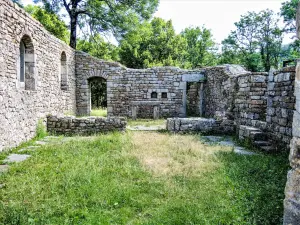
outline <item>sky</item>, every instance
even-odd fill
[[[282,3],[288,0],[160,0],[160,4],[157,11],[154,15],[156,17],[160,17],[166,20],[172,20],[175,29],[177,33],[180,33],[184,28],[192,26],[204,26],[212,31],[213,36],[216,42],[219,43],[229,35],[230,31],[235,29],[234,22],[239,22],[240,16],[246,14],[248,10],[258,12],[268,8],[276,12],[280,12],[281,3]],[[291,42],[290,36],[286,36],[283,42],[287,43]],[[23,4],[32,4],[32,0],[22,0]],[[282,20],[279,25],[283,26]]]

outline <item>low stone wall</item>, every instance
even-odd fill
[[[167,121],[167,130],[173,132],[179,133],[200,132],[206,133],[210,132],[218,134],[229,134],[234,132],[235,130],[235,126],[232,121],[228,120],[220,121],[210,118],[168,118]]]
[[[110,117],[106,118],[102,117],[91,117],[77,118],[73,116],[57,117],[59,116],[47,116],[47,131],[50,133],[68,135],[74,135],[78,134],[81,135],[85,135],[97,133],[104,133],[114,131],[125,131],[127,123],[126,119],[121,117]]]

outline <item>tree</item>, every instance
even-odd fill
[[[286,25],[285,24],[284,32],[291,33],[296,33],[296,17],[297,7],[300,2],[300,0],[290,0],[283,3],[282,4],[280,15],[282,16]]]
[[[212,34],[210,30],[203,27],[201,28],[197,27],[195,28],[187,28],[180,34],[186,39],[187,43],[187,53],[185,59],[186,67],[196,68],[197,67],[212,66],[216,64],[216,45],[214,41],[213,40]]]
[[[50,13],[43,9],[39,6],[30,5],[26,5],[24,9],[42,24],[45,28],[47,30],[52,34],[67,43],[68,43],[69,32],[66,25],[56,14]]]
[[[156,9],[158,5],[158,0],[61,0],[63,1],[55,0],[33,0],[36,2],[42,2],[46,10],[51,12],[58,13],[63,7],[67,12],[70,19],[70,28],[71,32],[70,37],[70,46],[76,49],[77,26],[89,26],[90,30],[93,34],[110,31],[119,39],[123,35],[145,19],[149,19]]]
[[[187,43],[185,39],[180,35],[176,35],[174,28],[171,21],[165,21],[160,18],[155,18],[150,22],[145,22],[137,27],[137,29],[130,32],[125,35],[120,44],[120,54],[121,62],[128,67],[133,68],[145,68],[155,66],[178,66],[182,64],[186,50]]]
[[[271,67],[278,68],[278,65],[281,48],[282,38],[282,34],[281,29],[277,26],[278,18],[276,18],[273,11],[269,10],[265,10],[258,13],[253,12],[249,12],[245,15],[242,16],[239,22],[235,23],[236,30],[231,32],[229,36],[222,43],[227,50],[236,51],[241,58],[241,62],[246,66],[248,70],[253,71],[261,71],[259,70],[269,71]]]
[[[95,57],[106,60],[119,61],[119,48],[110,43],[105,42],[103,38],[98,34],[97,34],[93,36],[90,36],[88,40],[79,39],[78,42],[77,49],[86,52]]]

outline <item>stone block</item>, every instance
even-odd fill
[[[292,124],[293,132],[293,136],[296,137],[300,137],[300,113],[299,113],[296,111],[294,111],[293,120],[293,126]]]

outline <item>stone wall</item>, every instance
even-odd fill
[[[235,130],[234,124],[228,123],[228,121],[222,121],[211,118],[168,118],[166,127],[168,131],[179,133],[199,132],[204,133],[224,134],[228,135],[233,133]]]
[[[107,102],[108,116],[122,116],[132,118],[153,118],[155,113],[158,117],[184,117],[186,114],[186,92],[187,82],[204,82],[204,70],[184,70],[174,67],[162,67],[147,69],[129,69],[117,63],[101,61],[82,52],[76,52],[76,75],[77,79],[76,84],[77,90],[76,94],[77,106],[77,114],[82,115],[88,115],[90,112],[90,96],[89,79],[95,77],[101,77],[107,80]]]
[[[74,116],[47,116],[47,131],[52,134],[65,135],[87,135],[99,133],[103,133],[115,131],[125,131],[127,122],[125,118],[110,117],[106,118],[102,117],[93,117],[77,118]]]
[[[295,83],[295,67],[286,67],[279,71],[270,71],[269,75],[268,84],[268,101],[266,123],[267,121],[267,131],[271,140],[278,143],[276,144],[283,147],[288,148],[292,137],[293,111],[294,113],[295,105],[294,87]]]
[[[0,151],[4,149],[19,145],[20,143],[28,140],[35,136],[36,127],[38,119],[44,119],[49,112],[54,115],[75,111],[75,65],[74,51],[64,43],[51,35],[44,29],[42,25],[9,0],[0,0],[0,103]],[[61,58],[63,51],[66,56],[66,65],[62,65]],[[64,88],[61,88],[62,73],[64,82]]]
[[[296,103],[293,118],[292,133],[293,137],[290,144],[290,153],[289,158],[290,164],[292,168],[288,173],[286,186],[285,190],[284,211],[284,220],[283,224],[288,225],[300,224],[300,62],[298,61],[296,69],[296,73],[295,88],[294,94],[296,98]]]
[[[235,96],[234,106],[235,120],[238,125],[255,126],[256,121],[260,120],[265,121],[266,117],[267,105],[267,85],[268,73],[248,73],[250,74],[241,75],[237,77],[236,91]]]

